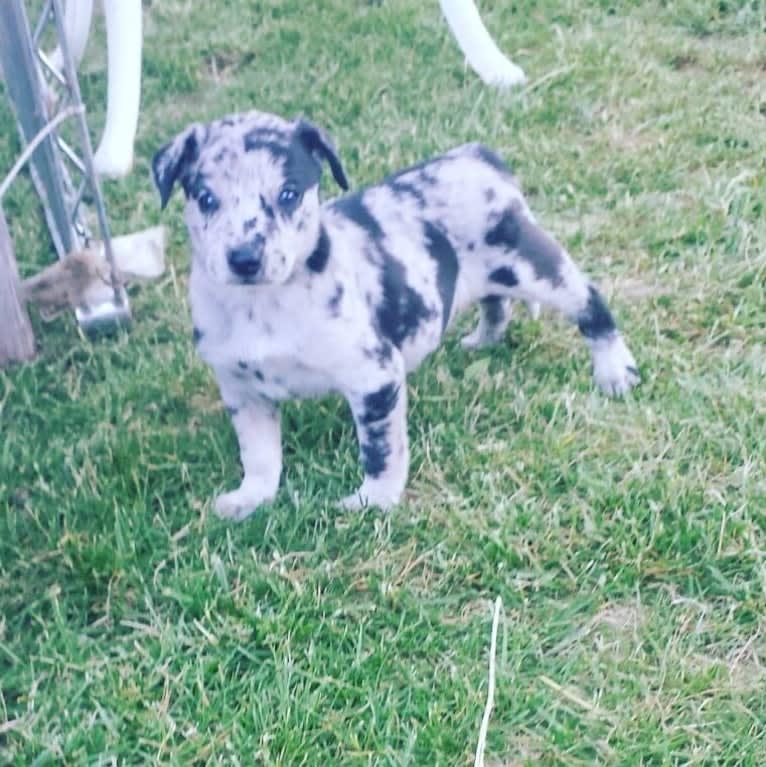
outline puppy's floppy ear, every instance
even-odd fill
[[[295,134],[309,152],[319,160],[324,159],[329,163],[334,179],[344,191],[349,189],[349,183],[334,146],[328,135],[323,130],[311,123],[301,118],[296,121]]]
[[[152,169],[154,181],[160,193],[162,210],[166,207],[176,181],[187,173],[190,165],[199,157],[198,132],[198,124],[193,124],[177,135],[174,139],[157,151],[152,160]]]

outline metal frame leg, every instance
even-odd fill
[[[81,327],[90,332],[129,322],[130,312],[126,293],[119,283],[113,257],[109,227],[99,181],[93,165],[93,153],[83,109],[75,111],[80,152],[66,143],[56,129],[44,140],[31,157],[32,177],[44,207],[46,220],[59,259],[88,245],[92,238],[84,216],[83,198],[87,194],[94,204],[100,236],[111,271],[111,289],[93,305],[76,307],[76,315]],[[0,60],[8,93],[25,144],[30,142],[48,123],[65,109],[82,106],[79,87],[64,28],[64,16],[61,0],[47,0],[32,35],[23,0],[0,0]],[[63,72],[57,70],[38,47],[41,36],[48,25],[52,25],[62,54]],[[59,92],[55,115],[49,115],[44,92],[43,72],[47,73],[51,83]],[[80,177],[78,189],[73,186],[70,169]]]

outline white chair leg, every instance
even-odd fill
[[[77,68],[82,58],[88,41],[93,11],[93,0],[66,0],[64,7],[64,26],[68,48]],[[40,74],[41,88],[49,113],[54,113],[56,108],[57,96],[55,89],[51,88],[41,69]],[[49,59],[53,67],[59,72],[64,72],[63,55],[59,45],[55,50],[49,54]]]
[[[64,11],[64,24],[68,47],[76,66],[78,66],[83,56],[89,36],[93,11],[93,0],[66,0]],[[51,59],[54,65],[60,72],[63,68],[63,58],[59,47],[51,55]]]
[[[133,162],[133,148],[139,113],[141,75],[142,15],[141,0],[104,0],[107,34],[108,60],[108,88],[106,121],[104,132],[94,158],[95,168],[100,175],[115,178],[123,177],[130,172]]]
[[[473,0],[440,0],[442,11],[455,38],[471,66],[487,84],[503,87],[509,87],[522,84],[527,80],[523,70],[508,59],[498,48],[483,23]]]

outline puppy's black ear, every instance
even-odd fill
[[[330,166],[334,179],[344,191],[349,189],[349,183],[337,153],[332,142],[327,134],[321,129],[306,120],[298,119],[296,123],[296,136],[310,153],[320,160],[325,159]]]
[[[171,141],[156,152],[152,161],[153,178],[161,196],[161,209],[165,208],[172,192],[175,182],[187,173],[191,164],[196,161],[199,155],[199,148],[197,136],[198,125],[193,124],[179,134]]]

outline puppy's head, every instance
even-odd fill
[[[321,129],[302,119],[289,122],[270,114],[251,112],[208,123],[191,125],[158,151],[152,161],[153,174],[164,208],[178,180],[186,196],[185,218],[189,230],[194,258],[214,281],[224,284],[281,284],[287,281],[298,265],[305,263],[316,247],[320,232],[318,187],[323,159],[328,162],[337,183],[345,190],[348,184],[343,168],[330,140]]]

